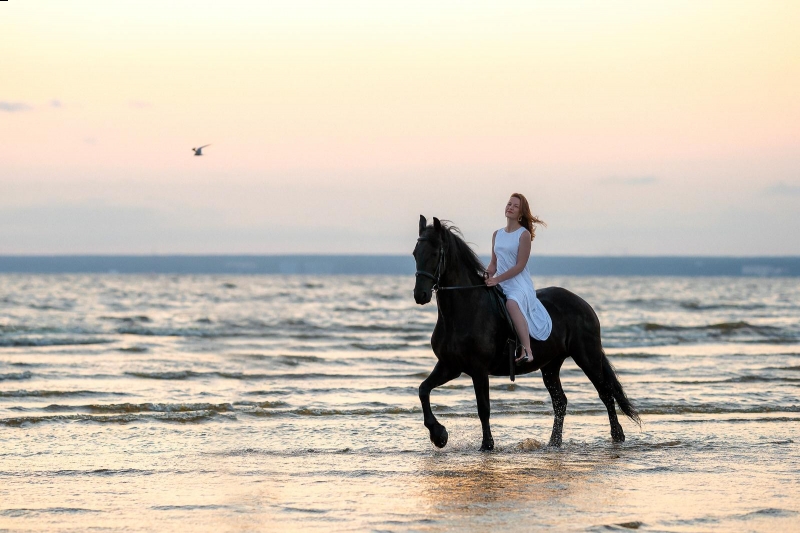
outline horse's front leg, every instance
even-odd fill
[[[436,447],[442,448],[446,445],[448,438],[448,434],[444,426],[439,423],[433,414],[430,405],[430,394],[431,390],[448,382],[460,376],[461,372],[447,367],[440,361],[434,368],[430,375],[421,384],[419,388],[419,396],[422,406],[425,426],[429,429],[431,442],[432,441]]]
[[[489,423],[490,413],[489,380],[488,374],[473,375],[473,383],[476,395],[478,412],[482,427],[483,436],[480,451],[491,451],[494,447],[494,443]]]

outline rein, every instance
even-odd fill
[[[477,285],[455,286],[440,286],[440,280],[446,265],[446,252],[443,244],[439,249],[439,259],[436,270],[433,274],[423,270],[418,270],[414,273],[416,277],[422,276],[427,277],[433,280],[434,284],[432,288],[435,293],[441,290],[458,290],[480,288],[490,288],[484,284]],[[427,238],[418,238],[417,241],[427,241]]]

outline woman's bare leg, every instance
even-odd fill
[[[521,342],[526,351],[520,358],[515,360],[518,361],[525,357],[525,354],[529,354],[532,356],[529,333],[526,319],[523,314],[516,301],[509,299],[506,302],[507,309],[514,325]]]

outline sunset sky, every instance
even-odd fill
[[[129,253],[411,253],[420,213],[454,221],[482,255],[489,252],[492,231],[504,225],[503,208],[510,192],[523,192],[549,227],[539,232],[532,253],[583,255],[798,255],[800,245],[800,2],[560,2],[275,2],[52,0],[0,2],[0,254]],[[190,148],[210,143],[203,157],[194,157]]]

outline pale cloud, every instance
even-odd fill
[[[135,100],[132,101],[128,103],[131,108],[138,109],[144,109],[152,107],[152,103],[143,101]]]
[[[63,105],[61,101],[57,99],[54,99],[50,101],[50,106],[54,108],[61,108],[64,106]]]
[[[764,189],[764,192],[769,195],[788,196],[796,196],[800,195],[800,185],[790,184],[781,181],[773,184]]]
[[[0,111],[8,112],[10,113],[28,111],[34,109],[29,105],[24,103],[18,102],[14,102],[0,101]]]
[[[598,183],[603,184],[617,185],[636,186],[650,185],[659,182],[658,178],[651,176],[611,176],[598,180]]]

